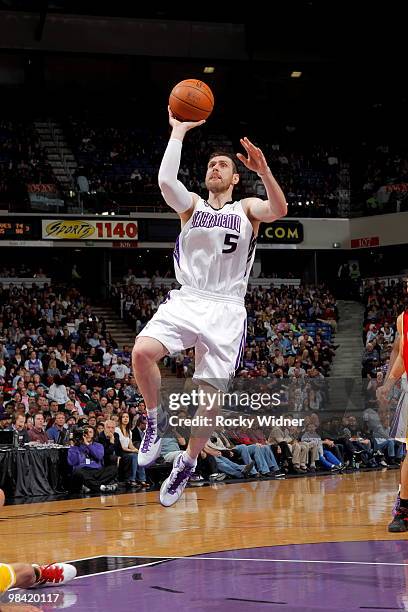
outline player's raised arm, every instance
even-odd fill
[[[205,120],[194,122],[181,122],[176,119],[169,108],[169,121],[172,131],[170,139],[163,157],[159,171],[158,180],[163,197],[167,204],[179,214],[187,212],[195,203],[195,199],[199,199],[197,195],[188,191],[186,187],[177,179],[178,175],[181,156],[182,143],[186,132],[195,127],[198,127],[205,123]]]
[[[238,159],[249,169],[257,173],[264,185],[266,190],[268,199],[264,200],[255,197],[246,199],[248,213],[248,217],[259,221],[270,222],[287,215],[287,205],[285,197],[282,190],[273,175],[260,148],[256,147],[247,137],[239,140],[247,153],[247,157],[240,153],[237,154]]]

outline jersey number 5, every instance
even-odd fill
[[[225,237],[224,245],[225,245],[230,248],[224,248],[221,253],[233,253],[237,248],[237,242],[239,238],[239,235],[231,234],[227,233]]]

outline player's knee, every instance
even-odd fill
[[[150,351],[149,347],[146,343],[140,342],[136,342],[133,348],[132,353],[132,363],[133,367],[136,372],[149,364],[154,361]]]

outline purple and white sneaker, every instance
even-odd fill
[[[196,466],[189,466],[184,463],[182,456],[182,453],[174,459],[172,471],[167,479],[162,484],[160,491],[160,503],[164,506],[168,507],[174,504],[179,500],[190,477],[194,472]]]
[[[158,435],[157,426],[155,419],[147,417],[147,425],[144,436],[141,443],[138,454],[138,465],[141,467],[147,467],[154,463],[157,458],[160,454],[161,444],[161,439]]]

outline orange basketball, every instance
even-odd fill
[[[212,91],[204,82],[194,79],[187,79],[178,83],[173,89],[170,94],[169,101],[170,108],[174,116],[181,121],[198,121],[208,118],[212,111],[214,106],[214,97]]]
[[[4,505],[5,501],[5,496],[3,490],[0,489],[0,507],[2,507]]]

